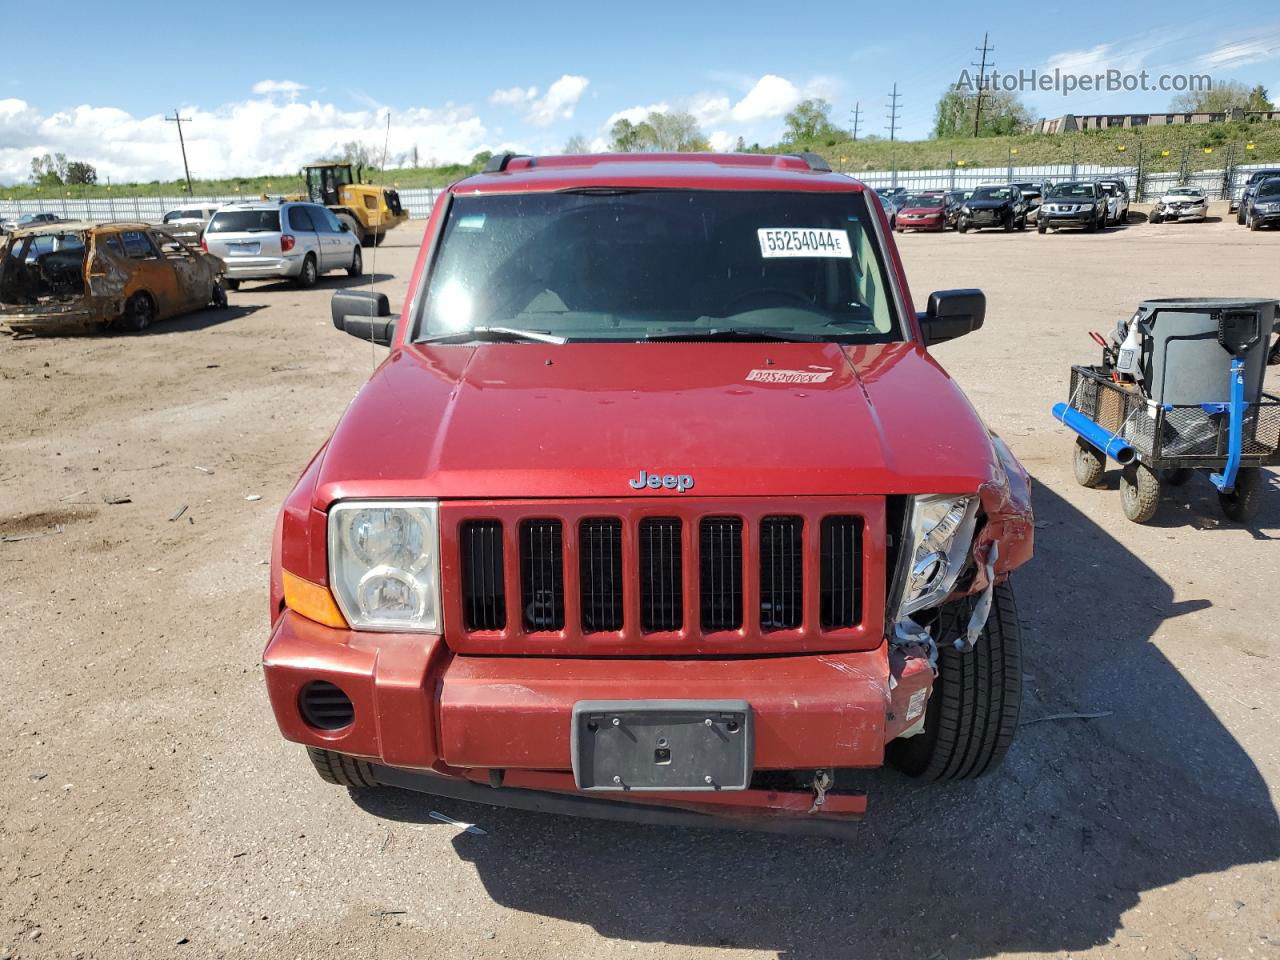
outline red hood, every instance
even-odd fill
[[[416,346],[394,351],[354,399],[324,453],[313,505],[322,509],[337,498],[367,496],[428,496],[478,498],[566,498],[656,495],[628,485],[639,473],[689,475],[695,481],[687,496],[758,496],[972,491],[999,472],[988,434],[959,388],[926,352],[911,343],[852,347],[803,343],[623,344]]]
[[[898,213],[899,217],[904,214],[917,215],[940,215],[944,212],[944,208],[940,207],[903,207]]]

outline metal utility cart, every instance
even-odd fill
[[[1163,484],[1182,485],[1198,470],[1207,470],[1224,514],[1234,522],[1249,522],[1259,510],[1266,481],[1262,467],[1280,464],[1280,398],[1263,392],[1266,358],[1277,309],[1276,301],[1166,299],[1143,302],[1134,318],[1120,326],[1137,325],[1140,355],[1127,365],[1138,372],[1134,382],[1122,382],[1115,376],[1120,349],[1106,344],[1101,366],[1073,365],[1068,402],[1054,405],[1054,416],[1077,433],[1073,462],[1077,481],[1088,488],[1100,484],[1108,456],[1122,466],[1121,493],[1123,511],[1129,520],[1144,524],[1156,514]]]

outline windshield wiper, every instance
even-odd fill
[[[560,345],[567,343],[567,338],[542,332],[499,326],[480,326],[455,333],[429,336],[416,341],[425,344],[480,342],[534,342]]]
[[[701,341],[788,342],[822,342],[832,339],[830,335],[817,335],[778,330],[739,328],[712,328],[686,331],[646,335],[644,339],[649,342],[678,341],[696,340]]]

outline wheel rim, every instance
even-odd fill
[[[149,326],[153,318],[153,314],[152,305],[150,299],[145,296],[141,296],[136,299],[134,309],[134,323],[138,329],[144,329]]]
[[[309,258],[304,264],[304,276],[308,286],[316,280],[316,268],[314,262]]]

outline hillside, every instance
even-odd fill
[[[1280,162],[1280,122],[1166,126],[1051,135],[1023,134],[1004,137],[937,139],[891,142],[879,139],[840,142],[835,144],[798,144],[766,148],[770,153],[809,149],[824,155],[835,169],[855,173],[871,170],[922,170],[960,166],[1041,165],[1085,163],[1137,165],[1139,155],[1150,172],[1181,170],[1220,169],[1226,163]],[[184,179],[161,182],[38,187],[27,185],[0,187],[0,198],[13,200],[60,197],[177,196],[187,192]],[[302,192],[304,183],[296,172],[250,177],[194,180],[196,196],[286,194]],[[383,182],[398,189],[443,186],[478,169],[470,164],[387,170]]]

